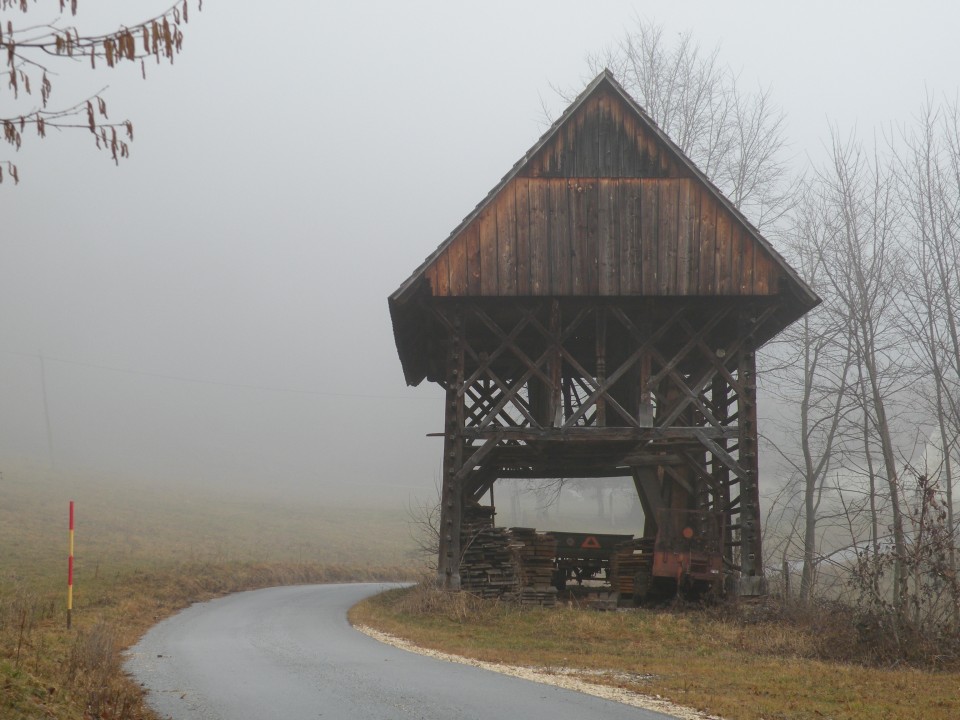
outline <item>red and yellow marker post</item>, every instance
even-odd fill
[[[71,621],[73,598],[73,576],[74,554],[74,501],[69,501],[69,545],[68,568],[67,610],[67,628],[71,629]]]

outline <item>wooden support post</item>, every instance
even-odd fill
[[[463,506],[463,479],[460,472],[463,462],[464,395],[461,391],[464,380],[464,340],[465,334],[462,312],[457,308],[451,321],[451,331],[448,337],[447,372],[444,438],[443,479],[441,495],[441,525],[437,571],[439,584],[448,589],[460,590],[461,533]]]
[[[712,462],[711,473],[715,489],[714,505],[715,509],[727,511],[730,506],[730,471],[715,457]],[[729,420],[728,386],[723,376],[719,374],[713,378],[711,392],[711,402],[715,416],[724,426],[728,426]],[[733,535],[731,517],[729,513],[724,519],[724,555],[729,564],[733,564]],[[725,438],[721,438],[716,442],[726,452],[729,444]]]
[[[757,446],[756,363],[751,341],[739,354],[738,377],[742,390],[738,397],[739,449],[739,464],[745,472],[740,481],[741,569],[740,595],[763,595],[766,591],[763,575],[763,566],[761,542],[761,517],[759,503],[758,461]],[[742,325],[741,333],[749,334],[751,329]]]

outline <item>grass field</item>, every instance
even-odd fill
[[[9,719],[154,718],[142,702],[140,690],[122,674],[120,653],[158,620],[193,602],[238,590],[294,583],[402,579],[413,575],[412,544],[403,512],[267,497],[223,497],[203,492],[64,475],[41,469],[4,467],[0,481],[0,718]],[[73,629],[65,629],[67,550],[67,511],[70,498],[76,501],[76,531]]]
[[[837,641],[835,630],[819,632],[830,625],[830,617],[789,623],[779,615],[766,617],[757,606],[721,610],[597,612],[565,607],[547,610],[517,607],[491,601],[482,601],[422,587],[389,592],[364,602],[351,611],[351,620],[409,640],[420,646],[487,661],[532,667],[580,669],[586,681],[600,682],[662,698],[733,720],[952,720],[960,717],[960,672],[928,672],[910,668],[879,669],[848,662],[828,662],[816,658],[846,649],[823,647],[823,643]]]
[[[403,579],[419,572],[404,510],[249,496],[225,497],[195,490],[63,475],[40,469],[3,467],[0,477],[0,718],[16,720],[156,719],[143,704],[140,689],[122,674],[120,653],[156,621],[191,603],[236,590],[308,582]],[[670,613],[665,611],[595,612],[563,607],[552,610],[527,609],[419,588],[375,597],[352,610],[353,619],[427,647],[486,660],[541,667],[572,667],[584,671],[584,679],[653,694],[733,720],[953,720],[960,717],[960,673],[873,667],[823,658],[857,657],[856,634],[826,613],[791,618],[758,606]],[[67,502],[77,502],[74,628],[65,630]]]

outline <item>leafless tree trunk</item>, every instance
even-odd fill
[[[870,577],[872,581],[872,589],[875,595],[879,598],[881,590],[879,580],[878,564],[880,555],[880,519],[878,501],[877,477],[874,460],[874,452],[871,440],[871,426],[867,400],[868,396],[862,366],[858,365],[856,389],[860,413],[859,438],[862,444],[863,464],[868,482],[867,496],[869,509],[869,531],[870,551],[868,556],[873,566],[873,571]]]
[[[895,314],[898,264],[902,261],[898,256],[895,235],[896,206],[891,173],[875,152],[869,157],[854,138],[842,142],[835,132],[831,134],[831,164],[817,175],[828,230],[824,235],[820,251],[824,259],[824,270],[838,301],[833,309],[846,327],[852,352],[862,378],[861,399],[869,431],[879,445],[883,476],[889,493],[892,533],[897,561],[894,567],[893,605],[902,611],[903,559],[905,555],[904,525],[900,501],[900,481],[891,412],[902,377],[902,351],[896,335]]]
[[[925,411],[933,417],[941,458],[930,478],[932,485],[941,487],[944,493],[948,527],[954,532],[953,499],[953,459],[960,427],[960,337],[957,330],[958,292],[960,288],[960,115],[956,107],[937,108],[929,97],[912,132],[902,132],[903,146],[895,155],[902,208],[909,219],[909,230],[905,235],[909,244],[907,278],[903,288],[904,306],[903,321],[919,364],[933,387],[925,399]],[[952,574],[956,574],[955,540],[950,542],[949,563]]]
[[[414,552],[426,562],[428,570],[432,572],[436,570],[440,541],[440,501],[438,488],[436,498],[417,502],[411,501],[408,505],[407,512],[410,534],[415,547]]]
[[[828,308],[837,301],[826,279],[822,249],[828,228],[822,203],[807,186],[797,210],[788,248],[792,263],[824,300],[824,306],[805,316],[784,333],[774,352],[781,362],[768,369],[775,381],[773,392],[795,411],[798,425],[784,428],[791,448],[782,443],[775,444],[777,451],[788,463],[802,495],[802,564],[799,601],[806,604],[812,597],[818,558],[818,526],[828,475],[833,465],[844,418],[850,406],[849,387],[853,356],[852,347],[846,340],[846,325],[837,321],[837,314]]]

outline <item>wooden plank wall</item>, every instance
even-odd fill
[[[605,177],[676,177],[691,176],[689,170],[679,162],[663,142],[640,122],[635,113],[611,89],[603,89],[586,99],[575,115],[564,124],[550,141],[530,158],[520,173],[532,177],[564,177],[568,178]]]
[[[425,271],[435,296],[608,296],[633,295],[658,296],[765,295],[778,292],[779,266],[715,197],[695,180],[686,178],[565,178],[517,177],[461,231]]]

